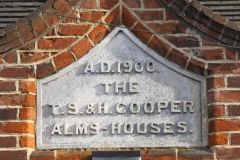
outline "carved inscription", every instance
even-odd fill
[[[125,103],[120,102],[110,107],[109,104],[102,102],[96,102],[96,104],[91,103],[81,106],[75,103],[63,104],[49,104],[48,107],[50,107],[52,116],[69,116],[73,115],[78,116],[86,115],[90,116],[101,115],[121,115],[125,114],[129,115],[144,114],[150,115],[165,114],[165,112],[169,112],[172,114],[183,114],[183,115],[187,113],[192,114],[194,113],[194,101],[184,101],[176,100],[174,101],[160,101],[156,102],[148,101],[143,103],[133,102]],[[105,131],[110,130],[111,135],[132,134],[145,134],[149,133],[154,134],[161,134],[159,133],[168,134],[192,134],[192,130],[185,121],[178,121],[176,122],[170,121],[166,122],[161,122],[157,123],[153,122],[147,123],[111,123],[108,127],[102,126],[97,122],[87,123],[82,122],[80,123],[73,124],[70,126],[66,124],[60,123],[55,123],[52,128],[51,134],[52,136],[59,135],[63,136],[78,135],[94,135],[99,134],[100,131]],[[131,63],[129,60],[124,62],[118,62],[111,64],[107,62],[101,62],[97,64],[93,64],[92,62],[89,62],[85,65],[84,74],[116,74],[123,73],[128,74],[132,72],[136,74],[140,74],[143,72],[147,72],[151,74],[158,73],[155,66],[153,62],[141,63],[143,62]],[[107,95],[112,94],[123,94],[128,95],[135,94],[139,94],[140,90],[139,91],[140,84],[138,82],[128,81],[119,82],[114,80],[113,82],[103,83],[96,84],[102,86],[101,92]]]
[[[89,149],[93,148],[106,149],[154,147],[197,147],[207,145],[206,112],[204,108],[205,98],[205,81],[204,77],[193,74],[167,61],[139,41],[131,34],[127,30],[117,29],[106,38],[106,39],[91,50],[88,54],[68,67],[49,77],[38,81],[37,106],[37,145],[39,149],[66,148],[85,148]]]

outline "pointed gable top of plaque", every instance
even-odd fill
[[[116,27],[108,36],[92,49],[83,57],[79,59],[76,63],[74,63],[55,74],[51,76],[45,78],[41,80],[40,81],[44,83],[45,82],[49,81],[58,77],[66,73],[79,66],[79,64],[83,61],[87,60],[92,56],[97,53],[103,48],[107,45],[110,44],[111,46],[111,41],[120,35],[123,36],[132,42],[147,54],[161,63],[167,67],[183,75],[201,82],[203,84],[204,80],[204,76],[189,71],[184,69],[176,64],[168,60],[161,56],[139,40],[135,35],[131,33],[128,29],[123,26],[121,27]],[[123,43],[119,42],[118,46],[124,45],[124,40]]]

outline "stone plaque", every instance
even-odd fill
[[[117,28],[85,56],[73,64],[54,75],[38,81],[37,106],[37,145],[40,149],[63,148],[129,148],[152,147],[198,147],[207,145],[207,135],[205,95],[205,79],[198,75],[191,73],[164,59],[141,42],[126,29]]]

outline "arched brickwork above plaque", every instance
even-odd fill
[[[221,65],[228,68],[237,67],[234,61],[238,58],[237,51],[212,44],[211,40],[196,34],[188,33],[187,28],[169,10],[162,10],[165,6],[159,1],[152,0],[147,3],[147,1],[140,2],[127,0],[123,2],[103,0],[98,3],[93,0],[81,1],[83,2],[71,1],[58,0],[54,1],[49,1],[38,10],[27,17],[17,21],[16,25],[10,26],[2,30],[1,46],[0,49],[3,54],[1,56],[1,64],[25,64],[29,65],[27,69],[22,69],[30,71],[27,75],[22,75],[33,77],[42,78],[56,72],[63,67],[82,57],[88,50],[98,43],[117,25],[123,24],[139,37],[143,42],[147,44],[161,55],[183,67],[194,72],[202,75],[211,74],[213,71],[221,69]],[[190,4],[179,1],[172,1],[167,5],[174,7],[176,3],[182,3],[177,5],[178,7],[186,4],[187,8]],[[206,65],[215,60],[220,63],[216,65]],[[233,62],[229,64],[221,64],[226,60]],[[141,12],[136,10],[138,7],[145,8]],[[194,2],[190,5],[194,5],[199,4]],[[31,71],[34,67],[34,76]],[[44,70],[45,66],[48,71],[43,71]],[[215,45],[215,48],[208,48]],[[77,49],[80,47],[84,49]],[[200,25],[196,25],[198,28]]]

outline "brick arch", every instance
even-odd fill
[[[202,5],[198,0],[158,0],[158,2],[163,4],[173,12],[180,17],[186,22],[190,25],[197,29],[199,31],[225,44],[232,46],[239,47],[240,45],[240,33],[239,35],[240,28],[238,24],[216,13],[215,13],[207,7]]]
[[[1,46],[2,57],[3,63],[19,64],[24,63],[29,64],[23,68],[16,67],[15,69],[24,71],[26,77],[30,77],[43,78],[57,72],[57,71],[79,59],[104,38],[111,30],[115,26],[108,26],[103,23],[109,23],[117,25],[121,23],[127,27],[146,44],[157,52],[162,56],[184,68],[196,73],[204,75],[206,72],[206,63],[202,60],[190,56],[185,52],[177,48],[176,46],[159,35],[153,34],[154,30],[149,27],[132,11],[130,11],[131,5],[135,5],[131,2],[126,0],[122,5],[118,0],[111,1],[104,0],[100,1],[100,4],[94,4],[93,0],[82,1],[74,0],[58,0],[52,1],[50,0],[40,7],[39,12],[35,12],[24,18],[17,21],[15,25],[4,29],[3,36],[7,40],[6,44]],[[90,21],[96,21],[101,19],[102,24],[97,24],[93,23],[89,25],[81,24],[67,28],[67,27],[60,24],[72,20],[66,16],[74,16],[74,7],[84,8],[87,13],[89,10],[98,8],[107,11],[103,13],[98,12],[82,15]],[[20,62],[16,62],[17,50],[34,50],[37,42],[37,50],[44,50],[48,53],[48,50],[57,50],[52,56],[42,51],[39,55],[38,51],[34,52],[30,55],[26,53],[18,55],[20,58]],[[44,38],[44,36],[55,36],[53,32],[53,28],[61,28],[60,38]],[[122,15],[120,15],[120,4],[122,8]],[[101,18],[96,19],[97,15]]]
[[[41,36],[42,36],[47,33],[50,29],[54,27],[64,19],[64,17],[62,17],[56,16],[52,14],[48,14],[48,13],[52,13],[57,14],[62,16],[66,16],[70,14],[72,11],[71,7],[75,5],[76,5],[77,1],[71,0],[61,1],[63,0],[48,0],[46,3],[41,6],[38,10],[31,13],[26,17],[21,19],[17,20],[15,24],[8,26],[7,26],[0,31],[1,35],[0,36],[1,37],[0,42],[0,53],[5,53],[24,46],[29,45],[34,41]]]

